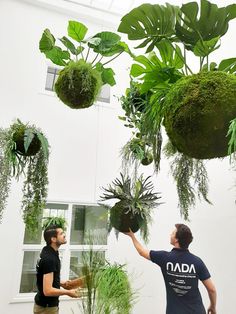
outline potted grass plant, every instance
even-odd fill
[[[60,100],[72,109],[80,109],[89,107],[94,104],[99,94],[103,84],[115,85],[114,70],[105,66],[110,62],[119,56],[123,52],[131,53],[128,47],[121,39],[119,35],[112,32],[106,31],[100,32],[89,38],[85,38],[88,28],[83,24],[77,21],[69,21],[67,30],[68,32],[68,37],[64,36],[59,39],[64,48],[59,47],[54,43],[57,41],[49,29],[45,29],[39,43],[39,48],[42,53],[55,64],[62,67],[60,71],[59,76],[55,84],[55,91]]]
[[[137,232],[139,230],[144,241],[147,242],[149,233],[148,228],[149,223],[152,221],[151,215],[152,209],[160,204],[156,201],[161,198],[157,193],[153,192],[153,185],[150,180],[150,176],[144,179],[143,174],[133,182],[129,176],[125,176],[121,173],[121,179],[117,178],[106,188],[103,188],[104,192],[100,199],[103,201],[114,199],[118,200],[113,207],[108,206],[109,210],[109,224],[110,222],[109,232],[114,227],[117,232],[128,232],[130,228],[133,232]]]
[[[122,313],[126,314],[130,314],[135,300],[137,296],[133,289],[127,272],[124,265],[122,265],[115,263],[112,264],[104,259],[102,252],[98,250],[94,250],[91,245],[88,251],[83,251],[80,278],[83,278],[83,287],[79,289],[78,293],[82,296],[80,307],[82,313],[87,314],[98,314],[102,313],[111,314],[111,313],[118,314]]]
[[[25,176],[25,180],[23,186],[23,197],[22,202],[23,218],[28,230],[34,232],[38,227],[38,218],[41,214],[46,202],[47,192],[48,176],[47,169],[49,153],[49,145],[47,139],[40,129],[33,125],[25,124],[18,119],[7,129],[0,129],[0,146],[1,150],[0,163],[0,167],[1,171],[0,176],[0,218],[5,208],[12,177],[19,179],[21,175]]]
[[[206,0],[201,0],[200,5],[196,2],[191,2],[184,4],[180,7],[169,4],[163,5],[146,3],[132,10],[122,18],[118,31],[127,34],[130,40],[143,40],[136,48],[146,48],[146,54],[135,56],[130,73],[131,79],[138,86],[139,94],[149,93],[149,100],[141,112],[134,112],[134,134],[138,134],[146,140],[152,148],[155,170],[159,171],[162,148],[162,130],[165,129],[168,139],[164,152],[171,160],[171,170],[177,186],[180,211],[186,220],[189,216],[188,211],[190,207],[195,205],[196,195],[209,202],[207,195],[208,191],[208,178],[203,160],[225,157],[235,152],[236,144],[235,130],[236,104],[236,58],[234,57],[216,63],[211,57],[213,52],[221,47],[221,39],[227,32],[230,21],[236,17],[236,4],[220,7]],[[191,68],[188,58],[192,53],[199,61],[199,69],[195,73]],[[125,110],[126,116],[122,117],[126,124],[129,120],[130,105]],[[126,156],[134,156],[126,151]]]

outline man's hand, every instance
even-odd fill
[[[74,298],[78,298],[82,296],[80,292],[79,293],[78,289],[70,289],[72,290],[68,290],[67,293],[68,296]]]
[[[133,231],[129,228],[129,231],[127,232],[122,232],[126,235],[127,235],[132,238],[134,235]]]
[[[215,308],[210,306],[208,309],[207,314],[216,314],[216,309]]]

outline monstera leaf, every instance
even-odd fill
[[[94,50],[94,52],[99,53],[104,56],[111,56],[124,51],[124,48],[120,45],[119,44],[120,40],[120,36],[112,32],[105,31],[99,33],[94,36],[94,38],[99,39],[101,39],[94,42],[89,41],[88,46]]]
[[[145,39],[137,48],[144,47],[148,45],[147,52],[151,51],[158,42],[164,38],[172,39],[175,38],[175,26],[177,15],[179,11],[179,7],[171,5],[167,3],[166,6],[155,4],[156,5],[148,4],[144,4],[134,9],[124,16],[121,20],[118,30],[120,32],[127,34],[130,40],[136,40]]]
[[[192,2],[182,5],[181,9],[180,18],[176,22],[176,34],[179,39],[183,42],[186,48],[193,51],[198,56],[205,56],[209,54],[209,50],[213,51],[216,45],[217,39],[221,37],[226,33],[228,29],[228,25],[230,20],[236,17],[236,4],[228,5],[230,6],[220,8],[215,4],[213,4],[206,0],[201,0],[200,16],[199,13],[199,7],[197,2]],[[195,48],[197,44],[198,48]]]

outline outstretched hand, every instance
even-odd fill
[[[129,231],[127,232],[123,232],[124,234],[130,236],[131,237],[135,234],[133,232],[129,227]]]

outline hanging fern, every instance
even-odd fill
[[[207,199],[208,189],[208,178],[206,169],[204,164],[202,160],[194,159],[176,151],[175,147],[169,142],[165,147],[164,151],[167,158],[173,158],[170,165],[172,175],[176,183],[178,197],[179,199],[179,204],[180,212],[184,219],[187,220],[189,219],[189,209],[195,206],[196,202],[196,193],[199,199],[202,198],[210,204],[212,203]]]

